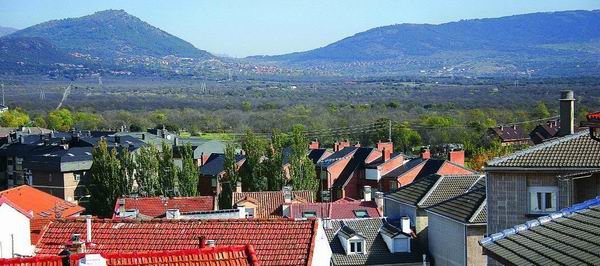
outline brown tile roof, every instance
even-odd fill
[[[490,169],[494,167],[511,168],[515,167],[522,168],[572,168],[581,169],[600,168],[600,142],[593,140],[590,136],[588,131],[583,131],[574,134],[559,138],[554,139],[544,143],[536,145],[524,150],[516,152],[508,156],[497,158],[486,163],[486,168]]]
[[[209,211],[214,210],[214,196],[198,196],[196,197],[181,197],[167,198],[163,201],[162,197],[151,197],[129,198],[122,198],[116,201],[114,218],[118,217],[117,213],[119,210],[119,200],[125,200],[125,209],[137,209],[141,215],[156,218],[164,216],[167,209],[178,209],[183,212]],[[166,201],[167,206],[164,205]]]
[[[485,187],[481,187],[470,191],[434,205],[427,208],[427,211],[432,212],[465,224],[479,224],[487,222],[487,215],[486,192]]]
[[[273,218],[282,217],[282,206],[284,202],[283,191],[264,191],[260,192],[233,192],[232,201],[234,205],[240,201],[247,200],[252,202],[257,205],[254,215],[257,218]],[[314,202],[314,193],[311,191],[292,191],[293,201],[307,202],[311,203]]]
[[[213,248],[196,249],[176,251],[159,251],[147,252],[125,253],[106,253],[100,254],[106,261],[106,266],[126,266],[137,265],[141,266],[170,265],[174,266],[181,265],[234,266],[259,265],[254,249],[250,244],[243,246],[224,246]],[[36,257],[8,259],[0,259],[0,265],[7,265],[16,266],[20,265],[35,266],[49,266],[51,265],[62,266],[62,257],[58,256],[34,256]],[[87,254],[74,254],[70,256],[70,265],[77,266],[79,262]]]
[[[153,220],[92,220],[92,245],[85,247],[91,253],[174,251],[198,248],[198,242],[200,237],[210,240],[215,240],[217,246],[245,245],[249,244],[253,246],[256,251],[256,256],[262,265],[308,265],[311,261],[313,256],[318,223],[315,219],[296,221],[289,219],[240,219],[218,220],[176,220],[157,219]],[[59,253],[74,234],[86,235],[86,219],[61,219],[52,222],[44,232],[37,246],[37,255],[54,255]]]
[[[373,218],[382,216],[382,214],[377,207],[375,201],[362,201],[349,198],[345,198],[332,202],[298,203],[291,204],[290,208],[291,218],[303,218],[303,213],[309,211],[314,212],[317,218],[346,219],[362,218],[356,215],[355,211],[364,210],[369,215],[367,216]]]
[[[69,217],[78,215],[86,209],[70,202],[64,200],[42,191],[26,185],[21,185],[23,186],[16,187],[0,192],[0,197],[5,197],[20,208],[28,212],[32,212],[34,218],[54,218]]]
[[[491,131],[497,135],[503,142],[528,140],[529,138],[528,134],[521,128],[523,127],[515,126],[504,126],[500,127],[497,127],[491,128]]]

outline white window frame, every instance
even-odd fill
[[[533,186],[528,188],[527,198],[529,213],[532,214],[543,214],[550,213],[558,211],[558,193],[559,189],[555,186]],[[550,193],[551,201],[553,205],[551,208],[547,208],[546,203],[546,197],[548,193]],[[538,201],[538,193],[540,198],[539,202],[533,202],[531,201],[534,199]],[[538,203],[541,205],[536,208],[532,205],[537,204]]]
[[[305,218],[309,218],[316,217],[317,215],[316,211],[305,211],[302,213],[302,217]]]
[[[348,247],[348,254],[364,254],[365,246],[364,240],[349,240]],[[354,251],[352,251],[353,247],[354,245]],[[360,250],[358,250],[359,248],[360,246]]]
[[[247,208],[246,206],[245,210],[246,214],[246,218],[254,218],[255,214],[255,209],[253,208]]]

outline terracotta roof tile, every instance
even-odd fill
[[[284,201],[283,191],[265,191],[261,192],[233,192],[232,202],[235,204],[241,201],[246,200],[250,201],[258,206],[257,207],[254,214],[256,218],[273,218],[282,217],[282,210],[281,206],[283,205]],[[293,201],[307,202],[311,203],[314,202],[314,193],[311,191],[292,191]]]
[[[51,219],[43,218],[34,218],[30,220],[30,224],[31,244],[36,245],[39,240],[41,236],[41,234],[50,223],[52,221]]]
[[[182,212],[186,212],[209,211],[214,210],[214,197],[210,196],[198,196],[196,197],[178,197],[166,199],[167,206],[164,205],[164,201],[159,197],[131,198],[121,198],[125,200],[125,209],[137,209],[141,215],[157,218],[165,215],[166,209],[178,209]],[[117,213],[119,206],[119,200],[116,201],[115,208],[115,213]]]
[[[600,120],[600,112],[593,112],[595,113],[590,113],[587,115],[587,119],[590,120]]]
[[[241,246],[224,246],[213,248],[193,249],[189,250],[173,251],[138,252],[132,253],[105,253],[99,254],[106,259],[107,266],[122,266],[141,265],[145,266],[156,265],[194,265],[229,266],[260,265],[255,255],[254,249],[249,245]],[[26,258],[8,259],[0,260],[0,264],[5,265],[23,265],[34,266],[41,265],[62,265],[62,257],[58,256],[35,256],[37,257]],[[80,259],[84,258],[85,254],[75,254],[70,256],[71,265],[78,266]]]
[[[32,212],[34,218],[54,218],[69,217],[78,215],[86,209],[70,202],[64,200],[42,191],[26,185],[23,185],[18,187],[13,188],[0,192],[0,197],[5,197],[20,208],[28,212]]]
[[[157,219],[148,221],[132,220],[94,220],[92,224],[92,240],[93,246],[87,246],[88,252],[95,252],[108,253],[112,252],[173,251],[198,248],[199,237],[215,240],[217,246],[243,245],[250,244],[255,248],[257,257],[263,265],[307,265],[311,260],[311,256],[318,224],[316,220],[310,220],[296,221],[288,219],[241,219],[219,220],[176,220]],[[59,253],[74,233],[86,236],[86,226],[85,219],[61,219],[51,223],[43,234],[37,246],[37,255],[54,255]]]

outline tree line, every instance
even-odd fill
[[[109,148],[106,140],[101,140],[94,148],[92,153],[93,163],[90,172],[90,179],[87,187],[91,196],[88,208],[90,212],[102,216],[111,216],[114,204],[117,198],[134,194],[142,196],[198,196],[198,169],[194,161],[192,148],[190,144],[177,147],[181,154],[182,164],[181,168],[175,165],[173,158],[173,148],[164,141],[161,145],[161,150],[152,145],[146,145],[131,153],[126,146],[118,150],[116,147]]]

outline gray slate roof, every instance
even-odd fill
[[[600,168],[600,142],[593,140],[589,135],[589,131],[582,131],[571,135],[549,141],[512,154],[504,157],[497,158],[486,163],[486,167],[504,167],[508,168],[513,167],[536,168]]]
[[[600,265],[600,197],[574,206],[553,214],[539,218],[492,235],[481,240],[480,243],[488,255],[504,264],[513,265]]]
[[[386,194],[385,197],[394,200],[404,203],[411,206],[417,206],[421,208],[426,208],[433,205],[464,193],[471,189],[482,177],[479,175],[452,175],[442,176],[434,174],[418,179],[407,185],[393,192]]]
[[[410,243],[413,248],[413,252],[409,253],[390,253],[379,231],[384,223],[383,218],[368,218],[366,219],[359,219],[343,220],[344,223],[353,230],[361,233],[365,238],[365,242],[367,254],[360,254],[346,255],[344,250],[336,233],[342,226],[342,220],[332,220],[332,229],[324,229],[332,250],[332,261],[334,265],[401,265],[405,263],[410,264],[417,263],[422,261],[422,253],[416,249],[416,243]]]
[[[464,224],[478,224],[487,223],[487,215],[486,192],[485,187],[480,187],[476,189],[452,198],[427,208],[427,211],[446,217]]]

